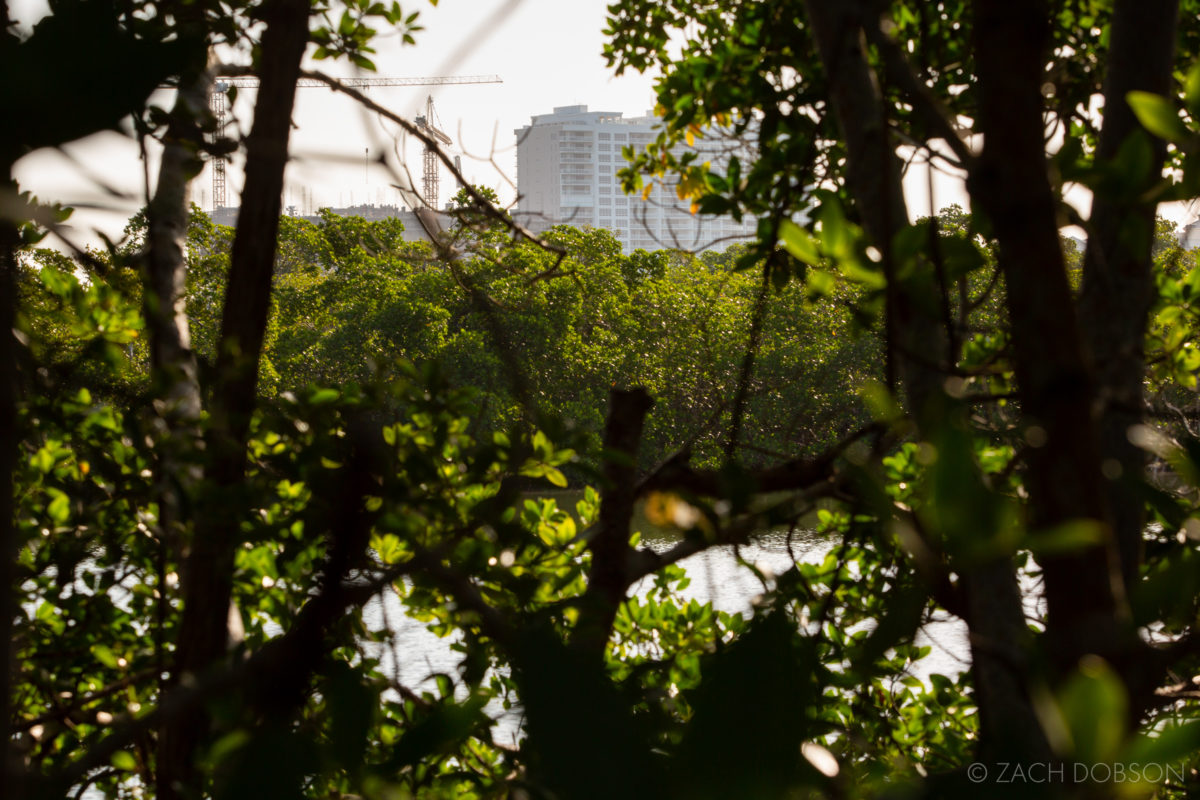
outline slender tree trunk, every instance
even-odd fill
[[[14,620],[17,612],[16,589],[16,564],[18,549],[14,501],[14,480],[18,452],[17,421],[17,348],[13,332],[16,318],[17,250],[20,235],[15,222],[0,215],[0,736],[0,783],[18,800],[24,796],[24,772],[12,739],[10,726],[13,719],[13,678],[15,671],[13,646]],[[16,186],[12,176],[12,168],[20,149],[17,143],[19,138],[0,133],[0,202],[8,195],[16,196]],[[16,46],[17,39],[9,30],[11,23],[8,0],[0,0],[0,50]]]
[[[606,484],[600,509],[598,530],[589,544],[593,557],[588,577],[588,588],[580,603],[580,615],[571,640],[572,647],[592,657],[599,663],[608,640],[617,610],[629,586],[629,562],[633,551],[629,544],[630,530],[636,498],[637,470],[637,452],[646,415],[654,402],[641,387],[627,391],[615,390],[610,393],[610,406],[604,433],[604,449],[607,455],[604,471]]]
[[[184,570],[184,605],[175,670],[177,680],[203,671],[225,656],[238,522],[244,509],[239,497],[246,461],[246,439],[255,403],[259,363],[268,314],[273,267],[295,89],[308,33],[307,22],[310,6],[307,0],[274,0],[263,7],[265,25],[259,65],[260,90],[253,126],[247,142],[246,180],[233,250],[222,324],[208,448],[210,463],[206,476],[211,494],[208,514],[200,516]],[[193,760],[209,726],[205,714],[178,716],[163,733],[160,749],[159,797],[170,798],[200,791]]]
[[[1092,374],[1085,356],[1058,237],[1056,200],[1048,176],[1043,133],[1042,85],[1049,16],[1046,4],[1037,0],[978,0],[974,23],[981,120],[985,144],[978,168],[969,183],[972,199],[989,214],[999,246],[999,260],[1006,282],[1006,295],[1021,408],[1029,434],[1030,525],[1037,530],[1083,519],[1095,523],[1104,543],[1071,554],[1044,559],[1047,608],[1047,641],[1053,663],[1061,670],[1070,669],[1081,655],[1091,652],[1110,654],[1116,641],[1115,618],[1120,590],[1120,574],[1105,499],[1092,405]]]
[[[1079,310],[1083,336],[1096,366],[1096,388],[1102,411],[1099,421],[1101,456],[1106,460],[1114,528],[1126,592],[1133,586],[1140,565],[1145,506],[1135,487],[1145,468],[1145,453],[1130,442],[1128,429],[1142,421],[1143,383],[1145,376],[1144,331],[1154,287],[1151,271],[1156,204],[1140,200],[1135,192],[1119,197],[1097,192],[1093,201]],[[1118,0],[1114,5],[1105,86],[1104,121],[1096,157],[1097,163],[1113,160],[1130,136],[1146,136],[1155,153],[1141,187],[1147,189],[1161,178],[1166,143],[1143,132],[1125,99],[1128,92],[1137,90],[1170,95],[1179,0]]]
[[[186,245],[190,207],[190,183],[204,165],[199,152],[202,134],[200,124],[207,112],[208,96],[214,80],[210,71],[202,69],[199,74],[186,78],[171,113],[154,196],[148,207],[148,231],[144,281],[144,307],[148,330],[152,373],[158,396],[166,402],[163,417],[192,421],[199,418],[201,404],[195,359],[191,350],[188,320],[185,309]]]
[[[898,283],[890,266],[892,238],[908,221],[895,145],[887,133],[882,94],[863,52],[862,24],[869,24],[865,4],[830,0],[806,0],[809,18],[830,83],[830,102],[847,145],[847,184],[870,237],[876,242],[888,266],[888,346],[893,352],[911,411],[921,435],[929,439],[944,422],[941,412],[945,407],[942,383],[947,373],[937,368],[947,350],[945,343],[948,334],[929,313],[923,313],[914,286]],[[1002,752],[1035,759],[1050,753],[1028,697],[1026,667],[1029,649],[1029,639],[1013,567],[1008,558],[960,567],[971,637],[972,666],[987,758]],[[937,286],[931,279],[925,283],[931,292]],[[993,743],[1001,745],[995,752],[990,749]]]
[[[170,564],[178,564],[186,530],[186,504],[202,477],[199,464],[201,400],[196,361],[191,346],[185,303],[186,262],[185,257],[189,215],[190,183],[202,166],[199,150],[203,136],[200,125],[205,116],[213,77],[202,60],[196,73],[181,77],[181,88],[171,113],[155,193],[149,204],[147,246],[143,266],[143,306],[148,332],[154,398],[157,460],[154,479],[159,512],[156,533],[158,538],[157,597],[155,648],[161,689],[165,690],[168,653],[165,632],[167,620],[171,613],[166,577]]]
[[[0,785],[21,798],[24,770],[10,734],[10,722],[13,718],[12,694],[15,669],[13,639],[13,621],[18,610],[16,599],[16,563],[18,552],[14,502],[14,478],[18,450],[16,397],[18,378],[16,364],[17,352],[14,334],[16,294],[16,252],[19,242],[18,229],[12,220],[0,219],[0,727],[4,736],[0,751]],[[0,194],[15,194],[15,186],[10,178],[10,164],[3,164],[0,182]]]
[[[807,13],[829,83],[829,101],[845,141],[847,151],[846,182],[867,232],[882,254],[888,281],[885,320],[889,358],[907,394],[909,407],[918,419],[934,412],[930,405],[939,394],[946,372],[937,368],[946,354],[945,333],[934,316],[923,312],[912,288],[895,280],[891,253],[893,236],[909,222],[901,180],[901,162],[888,132],[884,105],[878,81],[865,56],[861,21],[865,12],[861,3],[848,0],[806,0]]]

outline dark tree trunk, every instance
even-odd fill
[[[846,182],[866,231],[882,254],[888,281],[885,324],[889,361],[907,393],[909,408],[919,420],[934,412],[932,406],[947,372],[937,369],[946,354],[945,334],[935,317],[921,310],[919,299],[912,296],[912,288],[895,280],[891,252],[894,235],[909,223],[901,180],[901,163],[888,130],[882,95],[876,76],[865,58],[862,20],[866,12],[861,3],[842,0],[809,0],[805,3],[813,33],[829,82],[829,101],[845,141],[847,153]]]
[[[16,598],[16,567],[18,552],[14,502],[14,476],[18,451],[16,398],[18,379],[16,364],[17,350],[14,336],[16,295],[16,252],[19,241],[18,229],[13,221],[0,218],[0,725],[4,734],[0,752],[0,784],[17,797],[22,796],[23,770],[10,733],[10,722],[13,718],[12,695],[12,677],[15,673],[13,642],[13,621],[18,610]],[[9,177],[11,164],[3,164],[0,193],[15,193],[15,186]]]
[[[603,440],[607,458],[604,469],[605,483],[597,530],[589,545],[593,557],[588,579],[588,588],[580,603],[580,615],[571,640],[572,646],[600,661],[618,608],[630,584],[630,563],[633,551],[629,544],[630,530],[637,493],[637,452],[646,415],[654,402],[641,387],[627,391],[615,390],[610,393],[610,406]]]
[[[13,624],[17,610],[16,591],[16,563],[18,548],[15,522],[14,483],[18,444],[16,403],[17,395],[17,349],[13,332],[16,316],[16,252],[19,242],[19,233],[14,220],[0,218],[0,736],[0,786],[8,787],[15,799],[23,796],[23,771],[9,731],[13,713],[12,697],[14,668],[13,649]],[[16,185],[12,178],[12,166],[19,151],[18,138],[0,134],[0,195],[16,195]],[[7,0],[0,1],[0,50],[15,47],[17,39],[9,30],[11,23]]]
[[[1093,200],[1079,309],[1083,336],[1096,366],[1096,388],[1101,410],[1099,425],[1101,455],[1106,461],[1114,529],[1126,593],[1133,585],[1140,567],[1144,504],[1134,485],[1144,472],[1145,454],[1129,441],[1128,428],[1141,422],[1145,373],[1144,332],[1154,287],[1151,271],[1156,206],[1132,193],[1117,197],[1098,192]],[[1154,154],[1142,187],[1147,189],[1161,178],[1166,143],[1143,132],[1125,99],[1128,92],[1137,90],[1170,95],[1175,51],[1178,0],[1117,0],[1114,7],[1105,84],[1105,115],[1096,158],[1098,163],[1113,160],[1130,136],[1148,136]]]
[[[1047,647],[1057,669],[1068,670],[1086,652],[1111,653],[1117,640],[1114,626],[1120,578],[1103,485],[1092,405],[1092,375],[1084,352],[1058,236],[1056,200],[1048,176],[1043,128],[1041,87],[1048,40],[1048,8],[1036,0],[978,0],[974,24],[981,121],[986,146],[969,185],[972,198],[990,217],[999,246],[999,259],[1006,283],[1008,312],[1019,395],[1031,445],[1028,460],[1031,528],[1042,529],[1074,521],[1091,520],[1103,537],[1103,543],[1071,554],[1044,559],[1047,603]]]
[[[883,253],[888,270],[888,347],[892,350],[910,409],[921,435],[930,438],[944,421],[940,412],[945,408],[942,383],[947,373],[936,368],[945,355],[947,335],[935,317],[921,311],[921,299],[913,295],[914,287],[896,281],[889,262],[892,238],[908,222],[895,145],[887,133],[882,95],[863,51],[862,24],[872,24],[864,4],[821,0],[808,0],[806,6],[816,41],[830,81],[830,102],[847,145],[847,184],[868,233]],[[972,667],[987,751],[993,741],[1001,746],[986,756],[1001,752],[1037,759],[1050,753],[1027,693],[1028,634],[1013,567],[1008,558],[959,566],[971,635]]]
[[[211,405],[212,425],[208,440],[209,466],[205,476],[211,494],[208,513],[199,518],[184,568],[184,607],[174,674],[175,680],[208,669],[225,655],[233,573],[233,559],[242,504],[237,501],[246,463],[246,439],[255,402],[259,362],[267,320],[283,184],[296,83],[307,38],[308,0],[275,0],[264,6],[265,29],[262,40],[259,70],[260,88],[253,126],[247,142],[246,180],[233,250],[222,325],[215,386]],[[159,798],[173,798],[200,791],[193,761],[209,724],[204,714],[186,714],[170,721],[160,740]]]

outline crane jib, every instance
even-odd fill
[[[346,86],[358,88],[449,85],[503,83],[502,78],[492,75],[417,77],[393,77],[383,76],[340,78],[336,79]],[[209,105],[215,119],[214,140],[222,137],[227,120],[228,111],[225,96],[230,88],[256,89],[260,85],[257,77],[237,74],[217,78],[209,95]],[[427,147],[424,155],[423,184],[423,199],[432,208],[437,208],[438,182],[437,166],[431,149]],[[213,209],[226,207],[226,161],[222,158],[213,158],[212,163],[213,169],[212,204]],[[452,139],[432,124],[433,114],[432,97],[428,97],[426,123],[418,116],[417,123],[424,132],[446,145],[452,144]],[[315,78],[302,77],[296,82],[299,88],[327,87],[328,83]],[[236,68],[226,68],[230,72],[236,72]]]

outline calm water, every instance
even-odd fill
[[[781,574],[793,564],[792,554],[801,562],[820,563],[836,543],[806,530],[793,533],[790,555],[785,531],[772,531],[756,537],[754,542],[740,547],[741,562],[731,546],[714,547],[679,562],[692,582],[680,593],[685,599],[711,603],[719,610],[746,615],[753,614],[755,599],[764,592],[764,585],[742,561],[754,564],[765,574]],[[391,592],[365,609],[372,627],[388,627],[395,632],[395,646],[382,652],[384,666],[410,688],[431,689],[433,685],[427,676],[441,672],[456,678],[461,655],[450,649],[454,638],[439,638],[427,630],[423,624],[405,616],[400,602]],[[912,665],[911,672],[922,679],[933,673],[955,675],[969,666],[966,626],[958,619],[944,616],[927,624],[918,634],[917,644],[932,647],[930,656]],[[635,528],[643,531],[643,544],[660,552],[672,547],[678,536],[654,528],[642,519],[635,522]],[[497,739],[516,739],[521,725],[520,711],[505,712],[497,705],[492,711],[497,720]],[[563,493],[556,496],[560,508],[572,509],[579,494]],[[640,585],[633,587],[635,593],[642,590]]]

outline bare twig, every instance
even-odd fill
[[[511,230],[518,236],[552,252],[563,254],[562,248],[547,242],[518,223],[509,214],[497,208],[479,193],[455,166],[452,158],[443,151],[439,142],[412,122],[396,114],[355,89],[322,72],[303,69],[301,76],[325,82],[333,90],[347,95],[366,107],[401,127],[407,134],[412,136],[434,152],[442,163],[461,184],[478,209]]]

